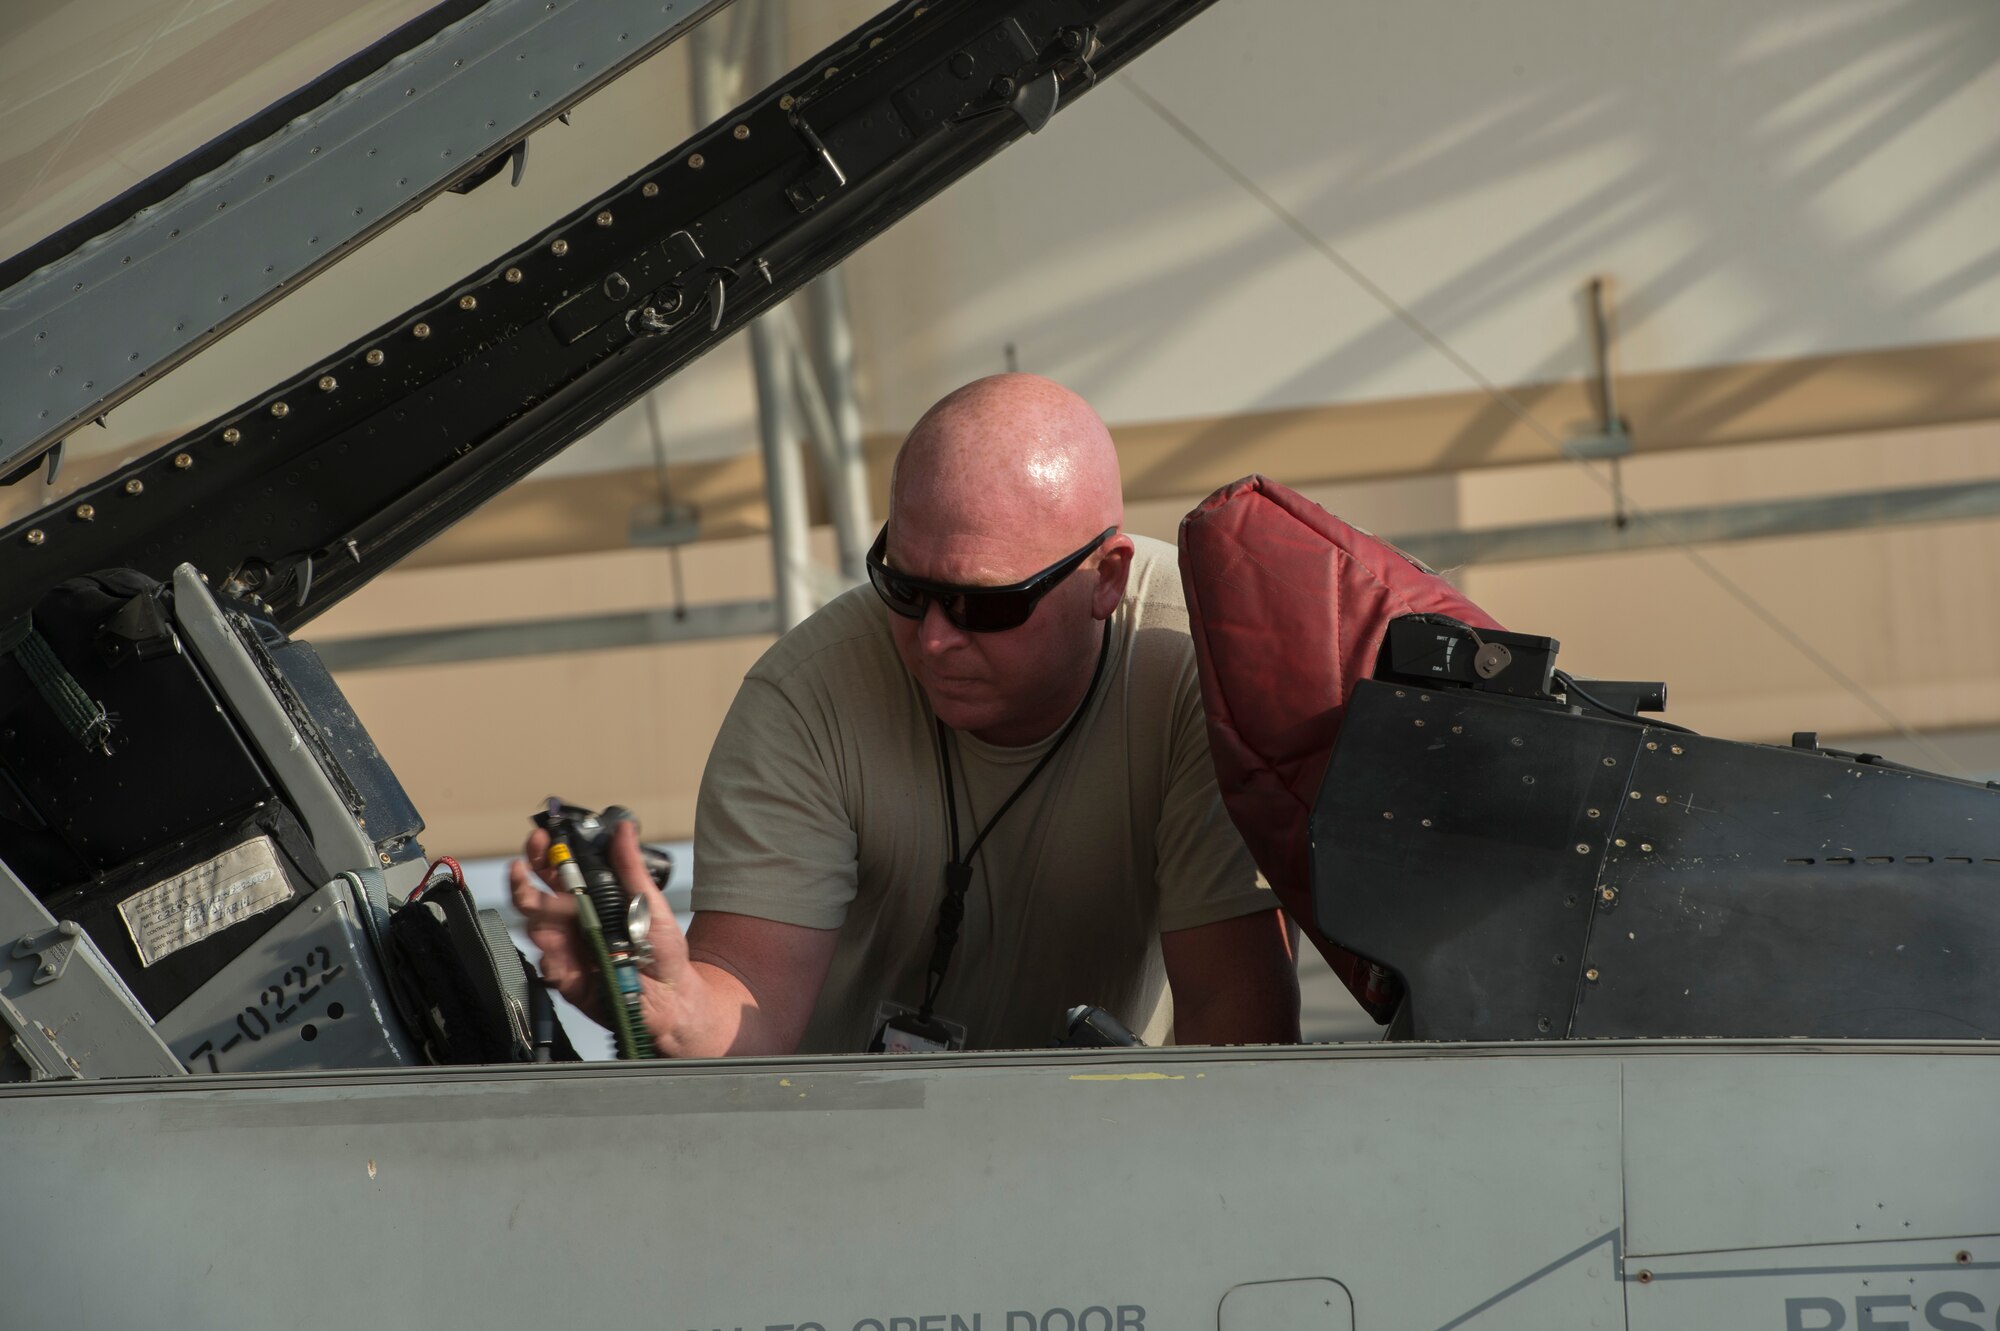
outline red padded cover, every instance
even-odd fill
[[[1381,970],[1326,939],[1311,924],[1309,822],[1319,788],[1356,682],[1372,675],[1390,620],[1411,613],[1443,613],[1480,629],[1501,627],[1442,578],[1422,568],[1393,546],[1343,522],[1283,485],[1256,474],[1219,489],[1181,521],[1180,560],[1215,767],[1225,805],[1280,902],[1377,1021],[1387,1021],[1394,1001]]]

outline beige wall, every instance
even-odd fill
[[[737,683],[769,639],[746,639],[342,674],[340,684],[433,829],[424,839],[432,852],[479,855],[512,851],[526,833],[528,812],[551,793],[593,807],[620,802],[639,811],[651,836],[680,837],[692,831],[698,775]],[[313,625],[312,638],[668,605],[673,593],[667,554],[654,550],[399,572],[381,579]],[[692,600],[722,600],[769,594],[768,546],[759,538],[691,546],[683,555]]]

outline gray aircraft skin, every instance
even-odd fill
[[[1573,1043],[1504,1046],[1397,1045],[773,1059],[443,1071],[436,1068],[0,1088],[10,1185],[27,1203],[0,1248],[7,1326],[644,1326],[686,1331],[1155,1331],[1389,1328],[1991,1329],[2000,1300],[1993,1142],[2000,1064],[1983,1044]]]
[[[591,1063],[444,1065],[396,985],[390,924],[428,860],[412,825],[394,828],[394,775],[353,755],[358,726],[291,627],[358,584],[590,422],[593,406],[526,444],[502,430],[486,476],[449,475],[424,526],[401,510],[397,478],[308,542],[302,567],[207,524],[183,543],[147,530],[88,553],[90,569],[123,552],[160,584],[116,676],[198,680],[265,793],[167,852],[144,843],[127,786],[106,807],[50,803],[90,754],[25,758],[0,743],[0,902],[0,1174],[19,1203],[0,1238],[0,1327],[643,1326],[683,1331],[1303,1331],[1327,1328],[1743,1328],[1747,1331],[2000,1331],[2000,1048],[1992,1034],[1990,907],[1936,896],[1946,864],[2000,863],[1983,790],[1904,770],[1699,739],[1661,753],[1652,728],[1597,721],[1588,770],[1619,788],[1672,762],[1776,764],[1808,785],[1836,774],[1854,826],[1898,800],[1978,809],[1930,869],[1850,864],[1849,896],[1905,884],[1908,908],[1964,943],[1926,1016],[1922,968],[1885,979],[1838,929],[1798,930],[1812,963],[1787,970],[1786,929],[1756,939],[1778,1031],[1656,1022],[1679,1038],[1608,1038],[1653,992],[1614,984],[1656,963],[1601,927],[1588,946],[1625,948],[1600,986],[1597,953],[1577,950],[1548,1002],[1422,1006],[1465,969],[1451,943],[1506,924],[1497,877],[1476,929],[1444,930],[1409,964],[1417,1033],[1479,1036],[1277,1048],[1116,1049]],[[1074,0],[1102,29],[1045,40],[1027,0],[998,28],[972,4],[935,0],[876,21],[892,62],[910,23],[974,17],[1024,75],[964,123],[997,147],[1042,125],[1092,79],[1201,7],[1201,0]],[[761,289],[708,280],[709,322],[667,373],[943,184],[921,170],[906,198],[839,219],[843,231]],[[0,629],[78,567],[35,562],[69,539],[50,511],[0,534]],[[786,185],[799,216],[872,183],[861,147],[804,130],[818,174]],[[1615,877],[1629,918],[1645,918],[1648,869],[1554,836],[1590,916]],[[495,0],[406,53],[448,69],[457,42],[535,41],[503,23],[540,7]],[[136,283],[64,309],[79,330],[186,294]],[[651,50],[713,6],[603,4],[607,26],[657,10],[633,47]],[[0,406],[0,471],[41,464],[62,432],[20,423]],[[88,241],[14,283],[15,312],[109,251]],[[1694,884],[1718,902],[1807,880],[1748,865]],[[192,945],[162,941],[161,921],[193,900],[224,912]],[[166,225],[161,208],[204,209],[216,172],[116,226]],[[495,953],[492,1006],[510,1032],[526,1020]],[[146,365],[171,368],[218,325],[147,347]],[[83,888],[61,877],[73,843],[142,845],[90,857]],[[1852,990],[1877,1024],[1862,1036],[1819,995]],[[291,125],[364,107],[373,73]],[[137,708],[118,741],[128,763],[148,761]],[[499,161],[527,123],[501,125],[476,157]],[[269,207],[307,208],[317,187],[303,173]],[[11,342],[20,319],[0,327],[9,374],[40,353]],[[73,424],[127,389],[114,383],[101,401],[52,403]],[[0,676],[0,713],[43,705]],[[177,441],[104,483],[116,487],[185,446]],[[1374,716],[1433,702],[1382,692]],[[94,689],[97,668],[72,652],[63,662]],[[1760,991],[1721,963],[1714,984]],[[144,769],[163,800],[174,768]],[[569,96],[616,72],[600,65]]]

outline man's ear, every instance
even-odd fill
[[[1124,598],[1135,547],[1129,536],[1119,532],[1108,539],[1098,552],[1097,581],[1093,590],[1092,615],[1099,620],[1109,619]]]

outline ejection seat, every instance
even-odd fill
[[[1400,982],[1384,966],[1334,943],[1314,920],[1310,820],[1356,684],[1373,675],[1391,621],[1405,615],[1442,615],[1483,630],[1501,627],[1434,571],[1277,482],[1255,474],[1219,489],[1183,519],[1179,534],[1180,561],[1201,681],[1211,749],[1226,807],[1282,905],[1364,1009],[1380,1023],[1389,1022],[1400,999]]]

